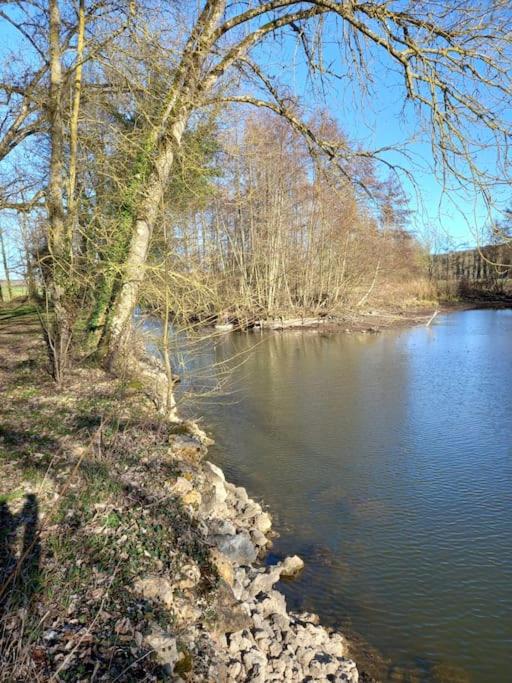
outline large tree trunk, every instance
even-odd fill
[[[138,300],[140,288],[144,278],[147,256],[151,238],[163,197],[170,175],[175,156],[176,149],[180,146],[189,113],[184,111],[170,127],[170,133],[166,138],[157,159],[134,225],[122,276],[122,281],[114,300],[104,333],[103,342],[107,352],[107,365],[112,368],[122,361],[123,355],[129,355],[130,350],[128,346],[133,312]]]
[[[119,248],[123,253],[121,262],[113,269],[107,264],[106,273],[99,286],[93,311],[89,323],[89,347],[93,350],[100,346],[107,356],[108,364],[111,368],[117,363],[126,347],[133,312],[144,276],[144,270],[151,237],[165,189],[173,165],[175,152],[180,145],[183,134],[194,101],[200,89],[203,94],[212,88],[224,69],[210,76],[206,82],[201,72],[202,65],[216,39],[215,30],[226,6],[226,0],[212,0],[207,2],[202,10],[186,44],[181,62],[176,71],[173,85],[163,103],[158,126],[154,128],[143,146],[141,160],[143,168],[147,160],[147,155],[157,155],[153,171],[147,181],[144,172],[137,172],[132,178],[132,190],[138,191],[140,185],[145,188],[140,206],[132,213],[133,206],[126,217],[128,243],[125,256],[125,236],[121,227]]]

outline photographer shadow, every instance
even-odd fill
[[[27,494],[22,509],[16,514],[12,513],[6,501],[0,501],[0,615],[7,609],[26,604],[39,586],[41,549],[39,531],[39,509],[37,498],[34,494]]]

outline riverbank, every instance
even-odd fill
[[[310,330],[322,333],[377,333],[387,329],[426,324],[441,307],[423,307],[404,311],[399,309],[388,309],[384,310],[370,309],[363,312],[354,311],[348,312],[343,315],[332,315],[321,317],[306,316],[273,318],[259,321],[254,327],[254,331],[263,330],[277,331]]]
[[[222,681],[357,681],[359,677],[344,636],[321,626],[316,615],[288,613],[283,595],[275,587],[276,582],[301,570],[301,560],[294,556],[268,567],[263,560],[272,541],[272,516],[243,489],[227,482],[221,470],[207,460],[208,440],[192,425],[170,426],[155,420],[152,406],[142,400],[137,382],[115,379],[96,368],[76,367],[64,389],[58,394],[45,370],[45,355],[34,313],[28,304],[6,306],[0,313],[0,380],[4,397],[0,445],[0,513],[3,531],[0,537],[0,681],[155,681],[159,680]]]
[[[311,316],[284,316],[259,320],[251,329],[258,331],[268,330],[277,332],[299,330],[309,330],[322,333],[373,334],[389,329],[394,329],[429,324],[437,315],[475,309],[503,309],[512,307],[512,298],[505,296],[485,296],[481,295],[447,301],[431,302],[421,305],[399,307],[401,306],[370,307],[363,310],[356,310],[348,311],[341,315],[328,315],[319,317]],[[224,331],[235,329],[234,325]]]

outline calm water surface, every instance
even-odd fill
[[[258,335],[228,335],[217,343],[213,352],[219,361],[243,352],[263,339],[234,373],[232,395],[200,408],[207,424],[213,428],[217,444],[211,455],[231,477],[269,504],[280,536],[272,550],[277,556],[297,553],[306,560],[306,569],[298,580],[283,585],[291,606],[318,612],[325,622],[345,626],[381,653],[383,660],[375,664],[381,680],[497,683],[512,678],[512,311],[467,311],[438,318],[433,326],[388,332],[378,335],[321,335],[309,333]]]

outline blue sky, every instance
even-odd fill
[[[0,21],[0,61],[3,63],[9,56],[13,52],[20,55],[27,56],[31,55],[31,51],[20,38],[18,32],[10,25],[4,21]],[[12,212],[0,212],[0,228],[3,232],[4,240],[8,256],[9,265],[10,269],[16,269],[19,262],[17,244],[11,237],[14,232],[15,221]],[[5,279],[5,274],[3,265],[0,261],[0,279]],[[21,274],[14,272],[10,275],[16,280]],[[0,106],[0,116],[2,110]]]
[[[294,37],[264,48],[257,56],[259,62],[268,64],[268,71],[297,95],[308,108],[324,107],[333,114],[348,137],[366,149],[393,147],[397,151],[388,151],[383,155],[388,162],[402,166],[414,176],[414,183],[402,176],[403,185],[409,197],[413,214],[411,226],[419,235],[431,234],[435,249],[472,247],[482,242],[484,227],[489,224],[489,213],[481,193],[474,189],[454,191],[453,182],[450,189],[443,190],[442,182],[434,171],[434,161],[427,132],[418,126],[418,120],[411,106],[403,109],[404,93],[402,76],[380,48],[369,54],[371,82],[364,82],[369,91],[364,94],[356,79],[351,77],[351,67],[340,53],[339,47],[332,42],[323,52],[324,62],[340,75],[341,79],[332,79],[323,87],[315,87],[308,75],[303,54]],[[473,154],[473,161],[484,168],[492,168],[495,162],[495,152],[489,150]],[[512,204],[512,192],[507,187],[493,193],[493,201],[502,209]],[[399,152],[401,147],[407,152],[408,158]],[[493,211],[494,220],[500,215]],[[388,173],[382,165],[383,174]],[[511,118],[509,109],[506,114]]]

